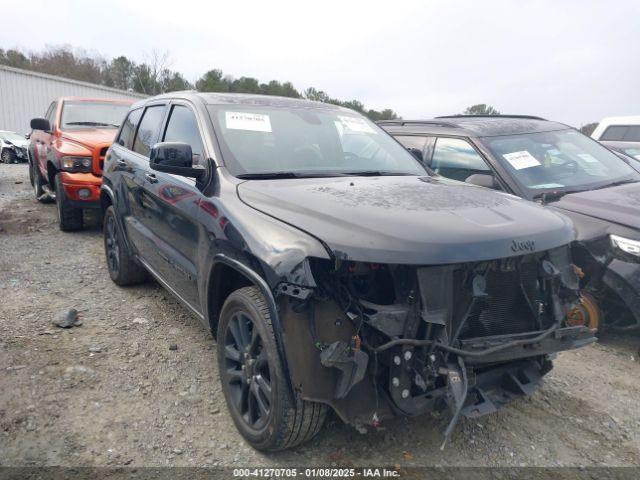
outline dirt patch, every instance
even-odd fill
[[[0,165],[0,354],[0,465],[130,466],[301,465],[556,466],[562,465],[611,466],[640,466],[640,364],[637,359],[638,337],[609,337],[596,345],[560,355],[544,386],[530,398],[517,401],[497,413],[474,421],[462,420],[447,447],[440,451],[441,429],[447,419],[429,416],[387,422],[382,430],[364,436],[333,418],[315,440],[293,451],[267,455],[252,450],[238,434],[226,410],[215,361],[216,345],[208,332],[172,296],[154,282],[131,288],[115,287],[106,272],[101,231],[96,226],[76,233],[60,233],[55,222],[55,205],[38,204],[32,196],[25,165]],[[83,325],[68,329],[55,328],[50,322],[59,311],[70,308],[79,310]]]

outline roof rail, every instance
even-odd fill
[[[400,126],[411,125],[436,125],[455,128],[459,128],[459,125],[455,124],[456,123],[441,121],[436,119],[428,120],[405,120],[399,119],[397,120],[382,120],[375,122],[379,125],[396,125]],[[441,118],[440,116],[435,118]]]
[[[487,114],[474,114],[470,115],[460,114],[455,115],[451,115],[441,116],[434,117],[437,119],[446,118],[496,118],[515,118],[537,120],[545,120],[547,119],[537,116],[528,115],[506,114],[499,114],[495,115]]]

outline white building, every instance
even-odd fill
[[[7,130],[25,134],[30,132],[30,120],[35,117],[42,117],[52,101],[60,96],[72,96],[137,100],[145,97],[145,95],[50,75],[0,65],[0,130]]]

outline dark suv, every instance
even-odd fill
[[[445,177],[507,192],[549,207],[570,217],[577,229],[577,242],[572,246],[575,263],[582,268],[583,308],[574,320],[578,322],[583,320],[592,327],[626,331],[640,329],[640,202],[640,175],[632,159],[625,161],[591,138],[566,125],[531,116],[451,116],[425,120],[382,121],[380,125],[419,158],[426,167]]]
[[[229,411],[239,431],[255,449],[274,450],[295,446],[317,434],[330,407],[344,420],[362,429],[395,415],[416,415],[436,409],[451,409],[448,436],[460,414],[476,416],[494,411],[509,400],[529,394],[552,367],[551,354],[593,342],[593,332],[583,326],[570,326],[567,318],[579,303],[578,280],[567,245],[574,239],[573,226],[564,216],[508,195],[435,177],[384,131],[353,111],[323,103],[273,97],[185,92],[153,97],[132,107],[106,157],[102,190],[106,257],[110,276],[119,286],[140,282],[149,273],[178,298],[217,336],[218,369]]]

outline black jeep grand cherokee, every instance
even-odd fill
[[[110,276],[120,286],[142,281],[148,272],[176,296],[217,336],[219,372],[228,408],[239,431],[255,449],[274,450],[291,447],[311,438],[319,431],[330,407],[344,420],[362,429],[395,415],[415,415],[436,409],[451,409],[447,438],[460,415],[475,416],[493,412],[508,400],[531,393],[542,376],[552,368],[551,354],[593,342],[593,334],[587,327],[566,325],[567,314],[579,304],[578,279],[566,246],[575,238],[571,223],[561,215],[508,195],[435,177],[383,130],[354,112],[328,104],[272,97],[186,92],[153,97],[133,106],[106,158],[101,200],[105,213],[104,238]]]

